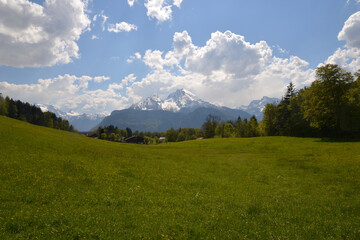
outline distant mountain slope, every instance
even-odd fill
[[[80,114],[72,112],[68,113],[66,113],[51,105],[41,104],[36,104],[36,106],[40,107],[43,112],[49,111],[54,113],[57,117],[61,117],[63,119],[68,120],[70,124],[74,126],[74,128],[80,131],[88,131],[101,122],[107,115],[105,114]]]
[[[239,117],[250,119],[251,115],[242,110],[220,107],[207,102],[200,99],[190,92],[184,89],[180,89],[171,94],[164,100],[159,99],[156,95],[154,95],[136,104],[132,105],[129,109],[113,111],[111,115],[105,118],[98,126],[104,126],[113,125],[123,129],[128,127],[133,130],[146,131],[165,131],[171,128],[200,128],[205,121],[207,116],[211,114],[218,117],[223,121],[235,120]]]
[[[128,127],[134,130],[144,131],[163,132],[172,127],[175,128],[200,128],[205,121],[207,116],[210,114],[217,116],[222,120],[226,121],[231,120],[236,120],[239,116],[250,119],[251,115],[241,110],[235,110],[207,108],[201,107],[189,113],[175,112],[160,110],[141,110],[129,109],[114,111],[99,124],[99,126],[106,126],[113,125],[123,129]]]
[[[258,100],[254,100],[247,106],[242,106],[238,109],[240,109],[247,112],[252,115],[255,115],[257,119],[257,120],[261,121],[263,117],[263,111],[265,107],[266,104],[273,103],[277,104],[279,103],[281,99],[277,98],[272,98],[265,96],[262,99]]]

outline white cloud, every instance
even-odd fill
[[[181,4],[183,0],[174,0],[174,6],[177,6],[179,9],[181,6]],[[359,0],[359,1],[360,1],[360,0]]]
[[[360,69],[360,12],[357,12],[349,17],[345,23],[342,29],[338,35],[338,39],[346,42],[344,47],[339,48],[335,51],[333,55],[329,56],[325,63],[325,64],[329,63],[338,65],[342,67],[351,72],[355,72]]]
[[[355,72],[360,69],[360,49],[356,48],[340,48],[335,51],[333,55],[332,55],[327,59],[325,63],[328,64],[336,64],[340,66],[346,70],[354,73]]]
[[[174,56],[173,52],[170,52],[166,54],[164,58],[162,56],[163,54],[164,53],[158,50],[153,51],[151,50],[147,50],[144,55],[143,60],[144,63],[151,68],[156,69],[163,69],[163,67],[168,66],[170,66],[178,64],[178,59]]]
[[[93,78],[94,82],[99,83],[110,80],[110,77],[102,76],[98,76]]]
[[[137,0],[127,0],[128,3],[130,7],[132,7],[136,1]]]
[[[137,26],[133,24],[131,24],[124,22],[120,22],[122,23],[110,24],[107,31],[117,33],[122,32],[129,32],[133,30],[137,31]]]
[[[121,90],[133,83],[137,78],[135,78],[137,77],[133,75],[135,74],[131,74],[127,76],[123,79],[122,79],[120,83],[113,83],[109,85],[109,89],[116,90]]]
[[[338,35],[338,39],[346,41],[346,46],[350,48],[360,48],[360,11],[349,17],[349,18],[345,23],[343,28],[339,34]]]
[[[145,4],[144,4],[147,9],[147,16],[152,19],[153,18],[157,19],[158,23],[162,23],[162,22],[171,20],[172,16],[172,5],[170,4],[165,0],[146,0]],[[174,0],[174,4],[179,7],[181,3],[182,2],[178,0]]]
[[[129,59],[127,59],[128,64],[129,63],[133,63],[132,62],[137,59],[140,60],[142,57],[140,53],[138,52],[135,53],[135,54],[129,57]]]
[[[105,25],[109,17],[104,14],[104,11],[101,11],[101,13],[94,15],[93,20],[93,25],[94,27],[95,23],[100,16],[102,19],[101,25],[102,31],[105,31],[106,28]]]
[[[227,30],[225,33],[217,32],[213,33],[210,40],[208,40],[205,46],[200,48],[196,48],[186,59],[186,65],[189,70],[207,75],[208,75],[215,71],[221,71],[241,77],[253,75],[259,73],[266,63],[271,59],[272,51],[270,47],[263,41],[255,44],[251,44],[245,41],[244,37],[240,35],[234,34]]]
[[[121,109],[128,105],[128,99],[117,92],[118,88],[113,87],[109,84],[108,88],[104,90],[100,89],[92,91],[88,90],[88,86],[89,82],[100,82],[109,80],[109,77],[101,76],[94,77],[86,76],[77,77],[77,76],[67,74],[65,75],[49,79],[39,79],[37,83],[33,84],[12,84],[5,82],[0,82],[0,91],[5,95],[18,99],[32,103],[42,103],[51,104],[65,111],[72,111],[84,113],[108,113],[115,109]],[[127,81],[132,81],[130,76]]]
[[[94,40],[99,39],[99,37],[95,35],[92,35],[91,39]]]
[[[65,64],[71,62],[73,58],[79,58],[79,48],[76,42],[84,31],[89,30],[90,25],[90,21],[85,12],[87,6],[85,1],[77,0],[59,0],[45,1],[44,6],[25,0],[18,0],[6,1],[2,0],[0,3],[0,43],[1,47],[0,56],[0,65],[4,65],[16,67],[29,67],[52,66],[58,63]]]

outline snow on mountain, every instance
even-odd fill
[[[43,104],[36,104],[37,108],[38,107],[43,111],[41,112],[46,112],[48,111],[54,113],[57,117],[61,117],[63,119],[68,120],[67,115],[68,117],[68,114],[55,107],[51,105]]]
[[[131,107],[132,109],[141,110],[162,110],[162,101],[157,95],[153,95],[153,96],[147,98],[143,101],[141,101],[137,103],[132,105]]]
[[[258,120],[262,120],[263,116],[263,112],[266,105],[267,104],[277,104],[279,103],[281,99],[277,98],[272,98],[265,96],[262,99],[258,100],[254,100],[247,106],[242,106],[238,108],[247,112],[252,115],[255,115],[257,119]]]
[[[217,106],[204,101],[198,98],[196,95],[185,89],[178,89],[178,90],[170,94],[167,98],[163,100],[159,99],[157,95],[154,95],[145,99],[144,101],[141,101],[131,106],[130,109],[141,110],[161,110],[175,112],[189,112],[197,108],[202,107],[206,107],[217,108]]]
[[[56,116],[69,121],[70,124],[74,126],[76,130],[83,131],[88,131],[92,128],[100,123],[108,114],[82,114],[72,111],[66,113],[55,107],[51,105],[43,104],[36,104],[43,112],[50,111],[48,112],[53,112]]]

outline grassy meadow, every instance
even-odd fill
[[[334,142],[317,139],[278,137],[197,140],[179,143],[155,145],[137,145],[116,143],[87,138],[76,134],[32,125],[0,116],[0,239],[360,239],[360,142]]]

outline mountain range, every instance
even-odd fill
[[[69,113],[64,112],[57,108],[51,105],[41,104],[36,104],[43,112],[50,111],[48,112],[53,112],[56,116],[69,121],[70,124],[74,126],[74,128],[82,132],[83,131],[88,131],[92,128],[100,123],[107,115],[108,114],[81,114],[73,112],[67,112]]]
[[[145,131],[157,131],[161,132],[171,128],[200,128],[209,114],[216,116],[225,121],[236,120],[239,116],[243,118],[251,118],[250,114],[240,109],[234,109],[218,106],[215,105],[200,99],[188,90],[182,89],[178,89],[176,92],[172,93],[166,98],[162,100],[156,95],[149,97],[144,100],[132,105],[131,107],[127,109],[114,111],[99,124],[99,126],[104,126],[113,125],[123,129],[124,128],[128,127],[134,130]]]
[[[199,98],[191,92],[185,89],[179,89],[172,93],[166,99],[161,99],[156,95],[151,96],[133,105],[127,109],[113,111],[111,115],[101,114],[79,114],[71,111],[66,113],[51,105],[41,104],[36,104],[44,111],[54,112],[57,116],[67,120],[78,130],[83,132],[95,129],[100,126],[106,126],[113,125],[123,129],[128,127],[133,130],[146,131],[161,132],[171,128],[200,128],[206,118],[209,114],[216,116],[225,121],[235,120],[239,117],[248,119],[255,115],[259,121],[262,119],[264,106],[268,103],[277,103],[281,100],[277,98],[264,97],[260,100],[254,100],[247,106],[242,106],[237,109],[233,109],[226,107],[214,105]]]

